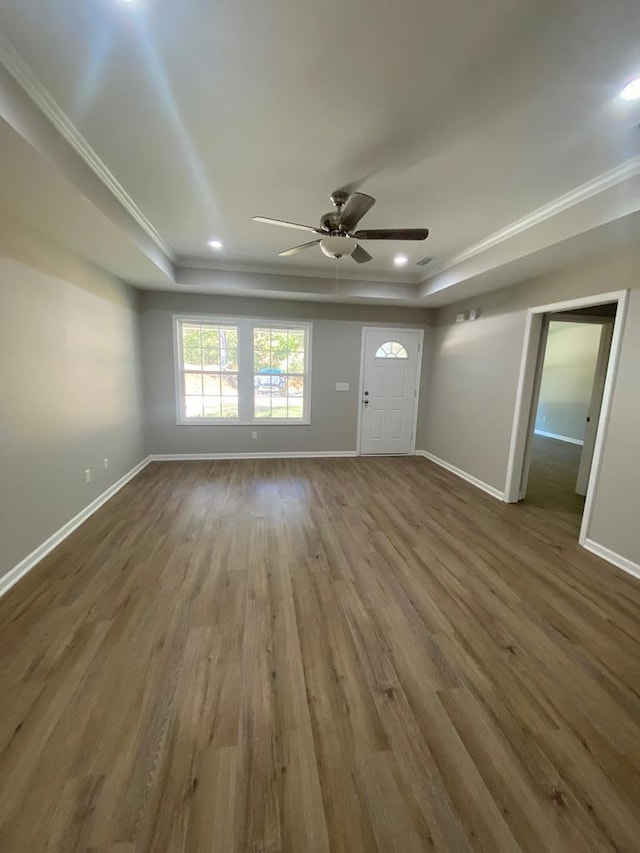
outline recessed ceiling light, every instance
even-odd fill
[[[145,0],[118,0],[118,3],[122,6],[129,8],[142,8],[145,4]]]
[[[623,89],[620,94],[620,96],[623,100],[630,101],[640,99],[640,78],[637,78],[628,83]]]
[[[215,250],[220,250],[223,248],[223,244],[220,240],[214,239],[209,241],[208,241],[207,245],[211,248]]]
[[[394,264],[399,267],[407,264],[409,259],[406,255],[396,255],[394,259]]]

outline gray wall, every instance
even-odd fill
[[[0,578],[143,458],[138,299],[132,289],[45,239],[42,235],[6,221],[0,221],[0,512]],[[92,469],[92,484],[85,484],[84,469]],[[110,471],[104,471],[103,458],[110,457]]]
[[[535,429],[583,442],[586,427],[586,420],[590,404],[600,341],[603,327],[596,323],[572,323],[553,321],[549,325],[548,339],[545,352]]]
[[[593,519],[589,537],[640,565],[640,289],[632,291],[625,327],[624,338],[604,452]]]
[[[417,445],[501,491],[505,487],[508,453],[524,335],[526,308],[599,293],[632,288],[628,316],[624,331],[619,373],[614,393],[610,426],[606,438],[601,478],[589,538],[634,562],[640,562],[640,392],[638,377],[640,354],[640,248],[613,253],[533,280],[444,308],[438,314],[433,344],[432,379],[429,395],[421,403]],[[477,306],[483,311],[479,320],[455,325],[455,313]]]
[[[424,327],[432,320],[433,313],[422,309],[285,301],[163,292],[147,292],[142,295],[142,326],[144,393],[146,420],[147,452],[151,454],[168,454],[351,451],[356,449],[361,336],[362,325],[410,325]],[[238,426],[176,425],[176,416],[172,316],[179,313],[313,320],[311,425]],[[335,382],[350,382],[349,393],[335,391]],[[251,432],[258,431],[258,440],[252,440]],[[427,327],[425,335],[427,345],[430,331]]]

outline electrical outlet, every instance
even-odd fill
[[[91,482],[91,471],[90,469],[86,469],[84,473],[85,475],[85,480],[86,484],[90,484]]]
[[[252,440],[257,440],[258,436],[258,435],[257,431],[253,431],[252,434]]]
[[[110,462],[109,457],[105,457],[103,461],[105,471],[108,471],[109,469]]]

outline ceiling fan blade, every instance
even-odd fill
[[[294,255],[300,252],[317,245],[320,243],[320,239],[303,244],[299,245],[290,249],[279,253],[279,256],[289,256]]]
[[[365,263],[372,260],[372,256],[362,247],[360,245],[356,245],[356,247],[351,255],[352,258],[358,263]]]
[[[352,235],[354,239],[361,240],[425,240],[429,235],[429,229],[388,229],[366,230],[358,231]]]
[[[310,226],[281,220],[267,217],[257,216],[252,217],[253,221],[268,224],[281,226],[311,232],[311,233],[324,234],[325,232],[318,228]]]
[[[351,232],[362,218],[375,203],[375,199],[368,195],[354,191],[347,199],[341,211],[338,224],[342,231]]]

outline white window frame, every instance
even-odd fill
[[[302,426],[311,424],[311,385],[312,369],[311,364],[313,323],[309,321],[297,321],[268,318],[256,318],[204,315],[174,315],[172,316],[173,328],[175,384],[176,424],[180,426],[270,426],[275,425]],[[183,402],[185,397],[184,380],[183,353],[181,342],[181,323],[186,323],[238,326],[238,418],[188,418],[184,416]],[[256,327],[283,329],[305,329],[305,339],[304,406],[302,418],[255,418],[254,413],[254,331]]]

